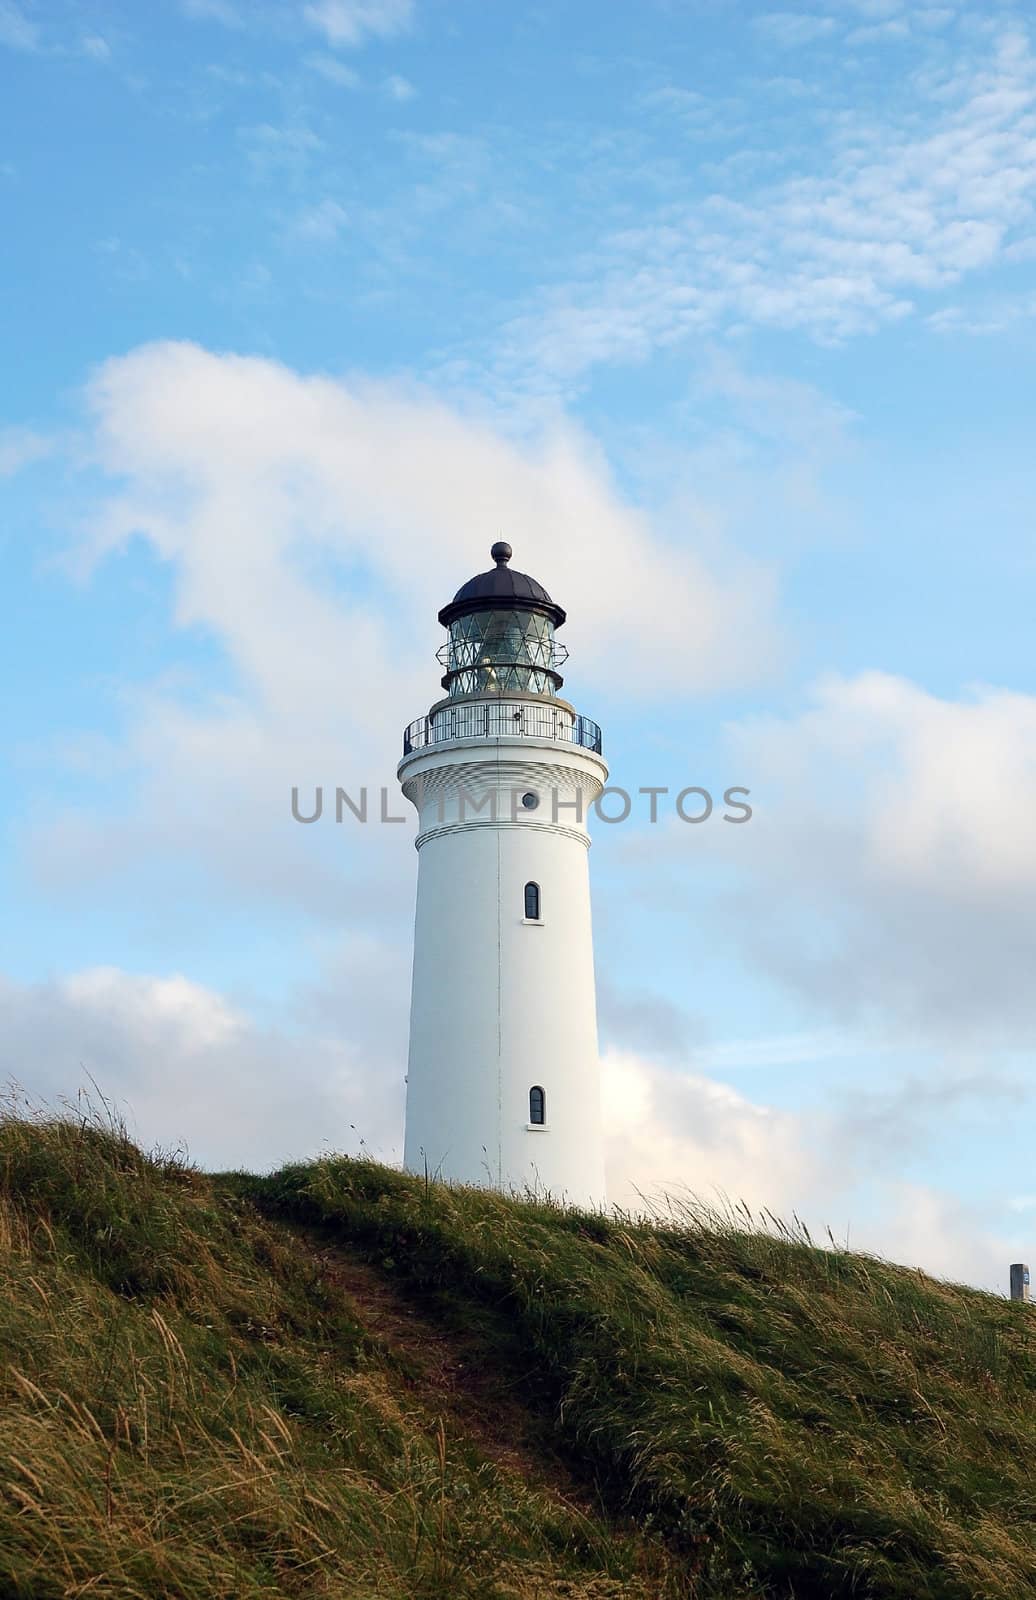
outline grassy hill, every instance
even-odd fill
[[[143,1155],[118,1131],[70,1120],[27,1120],[0,1120],[0,1383],[0,1596],[244,1600],[278,1595],[397,1600],[609,1600],[672,1596],[1017,1600],[1036,1591],[1036,1323],[1030,1310],[864,1257],[719,1223],[647,1226],[430,1184],[363,1162],[327,1160],[265,1177],[201,1175],[174,1158]]]

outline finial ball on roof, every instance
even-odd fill
[[[505,564],[510,560],[513,552],[511,546],[502,540],[493,544],[490,552],[492,559],[500,565]]]

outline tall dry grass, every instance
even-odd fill
[[[886,1596],[904,1600],[1014,1600],[1036,1592],[1036,1322],[1030,1309],[845,1250],[815,1247],[801,1226],[676,1203],[650,1221],[577,1214],[555,1206],[431,1184],[361,1162],[330,1159],[260,1180],[236,1180],[271,1214],[319,1220],[424,1297],[428,1312],[480,1332],[485,1350],[519,1374],[531,1401],[549,1411],[569,1451],[615,1512],[633,1513],[686,1557],[700,1593],[807,1597]]]
[[[261,1219],[237,1186],[219,1186],[172,1156],[142,1154],[119,1127],[91,1116],[31,1117],[21,1105],[0,1118],[0,1594],[42,1600],[83,1596],[149,1600],[250,1600],[277,1595],[434,1600],[481,1596],[525,1600],[551,1595],[600,1600],[686,1592],[665,1550],[568,1505],[546,1488],[486,1461],[450,1416],[429,1413],[346,1297],[327,1282],[314,1255],[277,1224]]]

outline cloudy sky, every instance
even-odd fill
[[[652,825],[645,802],[625,825],[597,826],[592,862],[611,1194],[691,1191],[770,1210],[935,1272],[1002,1289],[1009,1261],[1036,1256],[1036,978],[1036,713],[1033,377],[1036,352],[1036,26],[1029,6],[817,0],[800,10],[708,0],[493,5],[455,0],[0,0],[2,733],[0,800],[0,1074],[47,1100],[98,1084],[146,1143],[184,1144],[199,1163],[264,1165],[337,1147],[400,1159],[415,858],[413,825],[294,824],[290,788],[393,786],[402,728],[438,695],[436,612],[501,538],[569,611],[566,693],[602,726],[615,784],[670,788]],[[682,786],[751,789],[751,824],[682,823],[669,802]]]

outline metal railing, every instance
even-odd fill
[[[403,733],[403,756],[416,750],[455,740],[509,738],[542,738],[577,744],[598,754],[602,753],[602,729],[593,720],[556,706],[505,701],[497,704],[481,703],[444,707],[411,723]]]

